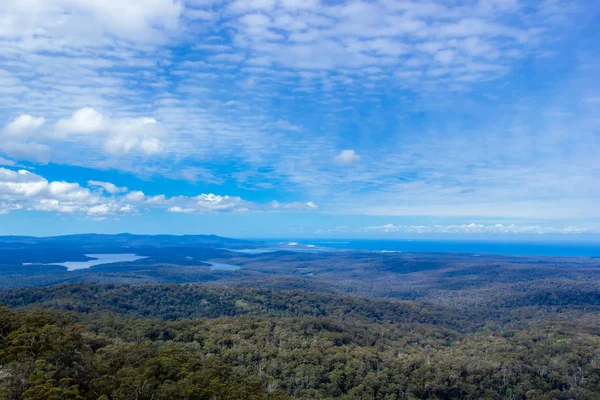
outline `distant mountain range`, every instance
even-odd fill
[[[228,238],[212,235],[138,235],[126,233],[112,235],[108,234],[81,234],[46,237],[18,236],[0,236],[0,247],[2,244],[45,245],[49,245],[55,247],[60,247],[73,245],[82,246],[104,246],[151,247],[166,247],[181,246],[204,247],[213,247],[220,246],[235,247],[242,246],[246,248],[261,247],[261,242]]]

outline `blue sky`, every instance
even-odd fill
[[[21,0],[0,3],[0,234],[48,235],[79,232],[212,233],[243,237],[404,237],[591,238],[600,233],[600,52],[599,5],[593,0],[493,0],[447,1],[373,0],[369,1],[323,0]]]

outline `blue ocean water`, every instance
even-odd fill
[[[293,240],[300,245],[321,248],[345,250],[364,250],[384,252],[389,251],[426,253],[435,252],[467,253],[486,254],[515,255],[546,256],[591,257],[600,257],[600,243],[582,242],[498,242],[470,241],[388,240],[308,240]]]

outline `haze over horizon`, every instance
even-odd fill
[[[200,233],[236,237],[483,238],[497,240],[598,240],[600,236],[600,57],[597,50],[600,6],[592,0],[466,0],[460,1],[354,0],[128,0],[20,0],[0,3],[0,186],[0,235],[54,235],[70,233]]]

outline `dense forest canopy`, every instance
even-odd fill
[[[80,284],[2,292],[2,301],[16,309],[0,308],[0,394],[7,399],[450,399],[594,399],[600,392],[600,319],[597,314],[575,309],[550,312],[541,308],[527,312],[537,318],[507,320],[491,311],[488,315],[444,308],[427,303],[374,300],[317,293],[170,285],[146,286]]]

